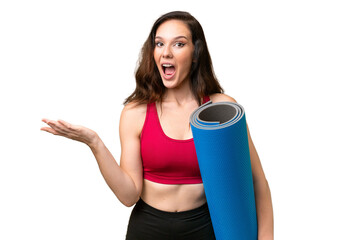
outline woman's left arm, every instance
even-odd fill
[[[263,170],[261,164],[259,157],[250,135],[248,125],[247,130],[249,145],[251,163],[255,196],[257,214],[258,228],[258,240],[274,240],[274,230],[273,209],[272,205],[270,189]],[[211,101],[215,103],[216,102],[227,101],[236,103],[235,99],[225,94],[216,93],[210,96]]]
[[[260,160],[255,147],[251,138],[248,126],[247,125],[247,130],[249,145],[251,163],[253,178],[256,205],[258,225],[258,240],[274,240],[274,234],[273,211],[271,197],[270,189],[263,170],[261,164]]]

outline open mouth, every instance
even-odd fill
[[[166,79],[168,79],[172,77],[174,75],[175,71],[175,67],[171,64],[162,64],[161,67],[162,65],[163,72]]]

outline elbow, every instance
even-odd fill
[[[133,206],[133,204],[134,206],[136,202],[122,202],[123,205],[129,208]]]
[[[255,184],[259,183],[263,183],[268,184],[268,182],[264,174],[256,174],[258,175],[253,174],[253,183]]]
[[[122,202],[123,205],[129,208],[133,206],[135,203]]]
[[[256,189],[266,189],[268,192],[270,189],[269,184],[265,176],[261,176],[263,177],[253,178],[253,184]]]
[[[119,199],[122,204],[127,207],[131,207],[137,203],[140,197],[138,195],[137,197],[130,199]]]

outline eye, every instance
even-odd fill
[[[161,42],[157,42],[154,44],[158,47],[162,47],[164,44]]]
[[[177,47],[183,47],[185,44],[181,42],[176,42],[175,45]]]

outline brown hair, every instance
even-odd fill
[[[161,77],[153,56],[155,45],[155,38],[156,32],[159,26],[166,21],[171,20],[181,20],[187,25],[192,35],[192,41],[194,45],[193,61],[190,72],[191,85],[191,89],[199,104],[201,104],[201,99],[205,96],[215,93],[223,93],[223,90],[218,81],[214,73],[211,59],[203,30],[199,22],[190,14],[188,12],[174,11],[163,15],[157,19],[153,26],[149,35],[142,48],[141,55],[139,59],[139,63],[135,74],[136,82],[136,87],[134,91],[124,102],[125,104],[133,101],[139,103],[148,103],[156,101],[161,101],[166,89],[162,82]]]

